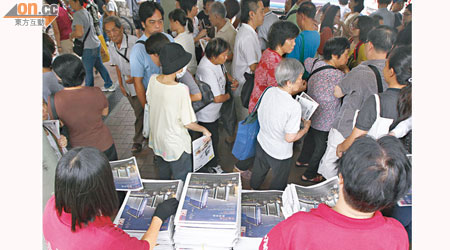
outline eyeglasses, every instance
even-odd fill
[[[164,19],[159,19],[161,20],[150,20],[147,22],[151,25],[155,25],[156,23],[162,25],[164,21],[162,20]]]

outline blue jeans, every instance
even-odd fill
[[[103,87],[108,88],[112,86],[112,81],[109,74],[107,70],[103,64],[100,53],[100,45],[98,48],[88,49],[84,48],[82,56],[82,61],[86,72],[85,85],[91,87],[95,86],[94,85],[94,81],[93,70],[94,67],[98,70],[101,75],[101,76],[105,83]]]

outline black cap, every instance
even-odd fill
[[[184,50],[184,49],[180,44],[176,43],[168,43],[162,47],[159,57],[162,68],[162,72],[165,76],[176,72],[181,69],[188,64],[191,59],[192,55]]]

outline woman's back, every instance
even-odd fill
[[[55,105],[57,114],[69,130],[69,140],[72,146],[72,147],[83,146],[89,146],[97,148],[101,151],[105,151],[114,143],[110,132],[102,120],[102,111],[109,106],[106,98],[102,92],[98,87],[82,87],[78,89],[65,89],[58,92],[55,96]]]
[[[63,7],[59,6],[59,11],[58,16],[56,20],[57,20],[58,27],[60,32],[60,39],[63,40],[69,39],[70,34],[72,31],[71,25],[72,23],[67,12]]]

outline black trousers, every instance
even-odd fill
[[[299,162],[304,163],[302,164],[309,163],[310,160],[315,147],[314,143],[314,139],[310,132],[312,128],[310,126],[310,128],[307,133],[303,142],[303,144],[301,152],[297,160]]]
[[[117,152],[116,150],[115,145],[113,142],[112,146],[103,152],[108,159],[110,161],[114,161],[118,160]]]
[[[256,149],[255,159],[252,172],[250,183],[251,188],[255,189],[259,189],[265,178],[269,170],[272,169],[272,180],[269,186],[269,190],[283,190],[286,188],[289,175],[292,157],[284,160],[279,160],[272,157],[265,152],[257,142]]]
[[[178,160],[169,162],[164,160],[161,156],[156,156],[156,165],[159,171],[159,179],[164,180],[170,180],[173,175],[173,179],[185,181],[188,173],[192,171],[192,154],[185,153],[184,151]]]
[[[210,131],[214,153],[214,158],[209,161],[202,169],[207,169],[211,167],[216,167],[218,164],[218,157],[219,153],[218,149],[219,139],[219,123],[217,119],[215,122],[209,123],[202,122],[198,122],[199,125],[203,126]]]
[[[326,150],[327,146],[327,141],[329,132],[327,131],[323,131],[317,130],[311,127],[309,128],[308,134],[312,139],[313,143],[312,152],[309,162],[309,166],[305,172],[304,175],[306,178],[311,179],[317,176],[317,173],[319,166],[320,161]],[[312,149],[307,149],[310,150]]]

